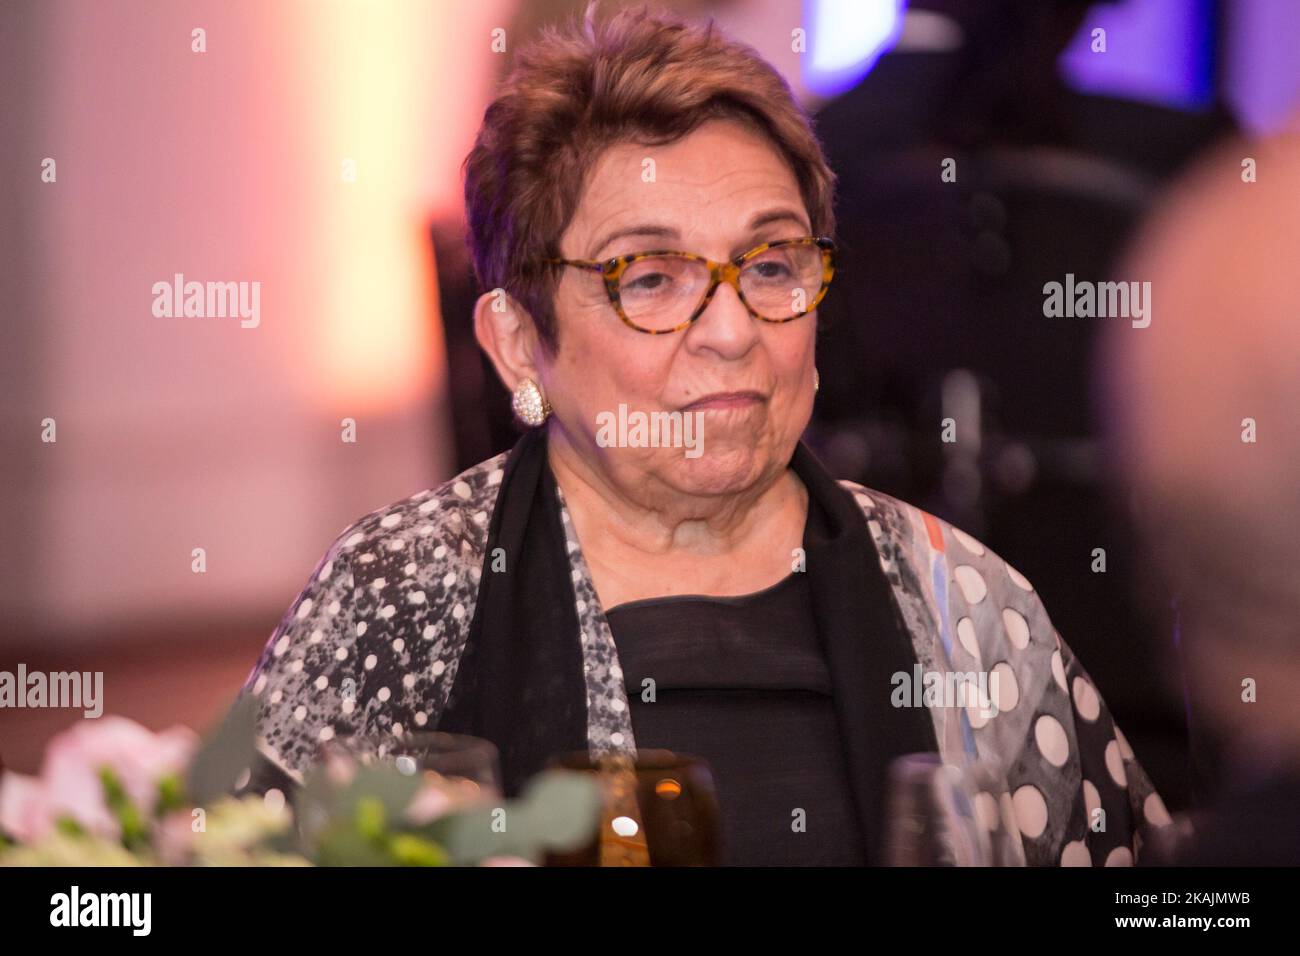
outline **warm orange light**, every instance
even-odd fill
[[[682,786],[676,779],[666,778],[658,781],[655,786],[655,791],[656,795],[664,799],[674,800],[682,794]]]
[[[448,146],[435,101],[439,86],[454,82],[439,66],[439,47],[452,41],[436,5],[414,0],[377,4],[349,1],[303,7],[304,75],[308,83],[312,169],[305,171],[320,202],[313,228],[320,311],[311,317],[310,362],[320,387],[313,389],[321,405],[353,414],[391,410],[418,402],[442,387],[445,361],[440,322],[436,321],[436,287],[428,225],[432,217],[430,154]]]

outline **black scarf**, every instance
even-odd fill
[[[549,465],[545,428],[523,434],[509,455],[491,522],[476,611],[449,700],[437,729],[483,736],[500,748],[504,793],[511,798],[555,753],[587,749],[586,689],[575,599],[554,477]],[[938,750],[930,715],[926,708],[894,708],[890,702],[894,672],[911,673],[916,660],[911,639],[900,618],[860,508],[801,441],[789,462],[825,515],[828,532],[809,524],[803,539],[818,631],[832,679],[836,713],[869,864],[882,864],[885,786],[889,761],[904,753]],[[492,572],[493,553],[505,554],[506,570]]]

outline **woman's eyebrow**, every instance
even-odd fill
[[[757,215],[751,222],[747,239],[732,248],[731,253],[733,257],[742,255],[755,245],[759,233],[766,227],[775,223],[790,222],[796,224],[801,234],[805,234],[810,230],[805,217],[790,209],[774,209]]]
[[[599,242],[593,246],[590,256],[593,260],[599,258],[597,254],[617,239],[634,236],[670,240],[680,240],[681,234],[677,228],[660,224],[642,223],[619,228],[603,236]],[[793,209],[783,208],[776,208],[757,213],[748,226],[750,236],[765,226],[778,222],[788,221],[796,224],[805,231],[809,228],[805,217]]]
[[[806,217],[792,209],[784,208],[776,208],[757,214],[749,225],[751,233],[768,224],[788,220],[794,222],[807,231],[809,228]]]
[[[619,228],[604,236],[599,243],[593,246],[590,258],[597,259],[597,253],[609,246],[614,240],[630,236],[642,236],[674,240],[680,239],[680,233],[676,228],[657,224],[639,224],[631,226]]]

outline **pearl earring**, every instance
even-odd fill
[[[813,383],[814,381],[814,392],[816,393],[819,389],[819,374],[816,368],[814,368]]]
[[[536,427],[544,423],[552,410],[537,384],[530,378],[524,378],[515,387],[512,397],[512,408],[518,419],[527,426]]]

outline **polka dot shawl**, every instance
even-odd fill
[[[986,673],[992,706],[930,706],[940,753],[947,762],[992,761],[1002,768],[1008,785],[998,812],[1021,841],[1028,865],[1133,865],[1151,828],[1169,824],[1169,815],[1088,674],[1056,629],[1029,581],[973,537],[910,505],[848,481],[838,482],[862,512],[921,671]],[[487,552],[488,532],[508,454],[481,463],[441,485],[366,515],[339,533],[267,642],[240,693],[258,698],[258,749],[276,769],[297,781],[323,742],[358,734],[373,739],[439,727],[470,629],[482,574],[497,557]],[[590,750],[636,750],[613,641],[562,496],[557,489],[582,646]]]

